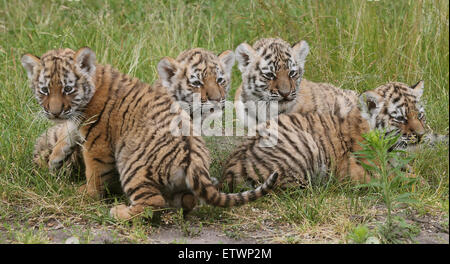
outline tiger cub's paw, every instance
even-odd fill
[[[183,208],[183,214],[185,215],[192,211],[196,205],[197,205],[198,201],[197,197],[193,194],[188,192],[181,192],[174,195],[172,201],[170,202],[173,207],[178,208]]]
[[[34,155],[33,159],[33,163],[39,167],[40,168],[48,168],[49,164],[49,160],[50,152],[48,151],[44,151],[40,153]]]
[[[48,162],[48,166],[51,171],[55,171],[60,169],[62,167],[65,156],[63,157],[60,155],[54,155],[54,153],[52,153],[49,158]]]
[[[100,198],[100,197],[102,194],[98,191],[93,188],[90,188],[85,184],[81,186],[77,189],[78,193],[85,194],[92,198]]]
[[[120,205],[115,206],[110,209],[110,216],[118,220],[128,220],[133,216],[130,214],[130,210],[129,207],[124,204],[120,204]]]

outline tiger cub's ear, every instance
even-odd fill
[[[30,54],[26,54],[22,56],[21,61],[21,62],[27,73],[27,75],[30,80],[32,79],[35,67],[40,64],[40,58]]]
[[[168,57],[163,57],[159,62],[157,66],[157,68],[158,74],[161,80],[164,87],[169,88],[171,87],[172,81],[172,77],[176,75],[177,70],[179,69],[179,65],[177,61],[175,59]]]
[[[77,68],[81,73],[86,74],[92,77],[94,75],[96,67],[96,56],[94,52],[89,48],[85,47],[80,49],[75,53],[74,57],[75,63]]]
[[[238,61],[238,67],[239,69],[242,73],[246,71],[248,65],[255,59],[257,55],[255,51],[250,45],[246,43],[242,43],[236,48],[235,52],[237,61]]]
[[[363,111],[371,114],[382,106],[383,104],[381,96],[376,93],[372,91],[367,91],[360,95],[359,99],[360,107],[361,105]]]
[[[234,52],[230,50],[225,50],[227,51],[224,51],[220,54],[218,56],[219,59],[222,64],[223,64],[224,68],[226,74],[231,74],[231,70],[235,63],[235,56]]]
[[[371,91],[368,91],[360,95],[359,100],[359,105],[361,112],[362,117],[366,119],[369,123],[372,129],[373,128],[375,127],[376,118],[381,110],[384,104],[384,101],[383,101],[381,96],[375,92]]]
[[[292,46],[294,56],[296,61],[303,70],[304,67],[304,63],[305,65],[306,58],[309,53],[309,46],[307,42],[303,40]]]
[[[423,93],[424,86],[424,82],[425,81],[421,80],[420,81],[415,84],[416,85],[411,86],[411,88],[414,92],[414,93],[417,98],[417,100],[421,100],[420,99]]]

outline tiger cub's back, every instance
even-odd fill
[[[297,112],[279,116],[277,122],[273,121],[277,127],[278,137],[278,143],[271,148],[263,148],[259,144],[265,134],[263,129],[257,137],[250,138],[247,143],[239,147],[227,164],[222,181],[230,185],[235,181],[257,182],[261,180],[259,172],[272,169],[280,172],[279,183],[299,181],[301,187],[307,180],[309,175],[318,175],[331,169],[340,179],[348,175],[353,181],[366,182],[369,178],[361,162],[367,162],[362,158],[356,159],[352,152],[362,149],[359,143],[363,140],[362,135],[367,132],[374,129],[384,130],[386,134],[400,135],[397,142],[392,148],[409,150],[410,147],[442,141],[448,141],[448,136],[426,133],[425,126],[425,111],[421,99],[424,87],[423,80],[411,86],[397,82],[391,82],[365,92],[357,97],[352,91],[341,90],[329,85],[312,85],[302,90]],[[256,167],[248,166],[255,160],[260,161]],[[317,163],[319,167],[325,164],[325,170],[317,170]],[[316,149],[320,150],[318,155],[314,154]],[[311,137],[305,136],[306,132]]]
[[[326,112],[310,112],[301,114],[297,113],[283,114],[270,121],[269,128],[264,124],[259,125],[258,136],[250,138],[233,153],[231,154],[224,171],[221,182],[233,189],[236,184],[247,183],[255,185],[265,180],[266,175],[271,171],[277,171],[280,176],[277,183],[279,187],[298,186],[305,187],[311,182],[315,184],[324,180],[328,173],[334,168],[338,167],[344,175],[349,168],[345,163],[349,153],[358,148],[357,142],[362,140],[361,134],[370,130],[368,124],[361,117],[357,107],[353,107],[347,114],[347,118],[342,118],[330,111]],[[261,143],[265,135],[276,133],[277,141],[273,146],[265,146]]]
[[[352,90],[348,90],[340,88],[328,83],[318,83],[310,81],[304,79],[300,85],[299,93],[296,99],[296,103],[291,112],[295,113],[326,112],[330,111],[342,117],[346,116],[350,112],[352,108],[356,106],[358,101],[358,93]]]

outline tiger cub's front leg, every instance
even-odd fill
[[[54,171],[60,169],[62,166],[64,161],[68,159],[68,157],[74,153],[74,149],[78,147],[75,142],[68,142],[64,140],[60,140],[53,148],[53,149],[50,154],[48,160],[48,165],[50,170]]]
[[[116,171],[114,158],[108,153],[106,153],[103,151],[89,150],[83,149],[83,156],[85,164],[86,170],[86,184],[79,188],[79,192],[84,193],[92,197],[100,197],[104,194],[105,190],[105,182],[109,181],[115,174]]]
[[[36,141],[33,156],[33,162],[42,168],[48,167],[50,170],[54,171],[60,169],[64,162],[70,159],[71,164],[68,166],[71,168],[77,165],[80,161],[79,152],[80,148],[78,144],[82,141],[76,128],[76,124],[69,122],[65,122],[51,127],[40,136]]]
[[[52,151],[49,157],[49,162],[48,162],[50,170],[55,170],[59,169],[67,158],[74,153],[74,149],[79,148],[79,143],[81,142],[81,138],[78,129],[78,124],[68,121],[56,127],[56,131],[55,132],[58,140],[54,146]]]

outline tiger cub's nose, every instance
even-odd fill
[[[50,106],[49,107],[48,112],[54,116],[55,118],[59,117],[62,113],[64,109],[64,104],[60,103],[52,103],[48,105]]]
[[[287,91],[281,91],[280,89],[279,93],[282,97],[286,98],[290,95],[290,91],[285,92]]]

